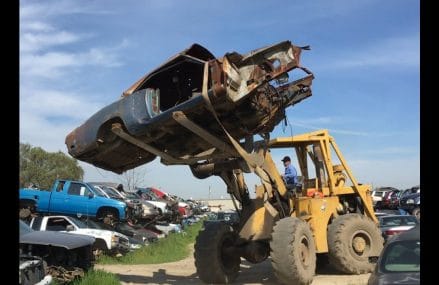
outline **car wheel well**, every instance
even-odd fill
[[[116,123],[122,124],[121,125],[124,130],[127,130],[123,121],[120,117],[115,117],[110,119],[101,125],[97,133],[97,141],[100,142],[113,141],[117,136],[111,130],[113,124]]]
[[[104,239],[99,238],[95,238],[95,243],[93,244],[93,248],[96,249],[100,249],[104,251],[105,252],[109,250],[107,244]]]
[[[105,224],[106,221],[105,220],[106,218],[110,220],[110,224],[112,224],[117,221],[119,220],[119,214],[118,210],[112,207],[102,207],[98,209],[97,214],[96,216],[98,220],[102,220]]]

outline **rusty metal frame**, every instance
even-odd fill
[[[180,111],[175,111],[177,112],[173,112],[172,116],[175,121],[201,138],[215,147],[219,150],[229,154],[233,156],[240,156],[235,149],[234,149],[228,144],[223,140],[219,139],[189,119],[184,113]]]
[[[206,151],[194,156],[187,156],[183,158],[177,158],[170,155],[132,136],[124,131],[120,123],[113,123],[111,130],[112,132],[124,140],[148,152],[160,157],[167,164],[193,164],[199,161],[208,159],[212,156]],[[216,149],[223,152],[228,155],[225,157],[235,156],[239,156],[236,150],[222,140],[213,135],[189,119],[187,117],[182,111],[177,111],[172,114],[173,119],[178,123],[212,145]]]
[[[176,163],[181,163],[181,160],[173,157],[149,145],[130,135],[123,130],[122,126],[118,123],[114,123],[112,126],[111,131],[121,138],[130,143],[137,146],[142,149],[146,150],[146,151],[151,153],[162,158],[168,162],[178,164]]]

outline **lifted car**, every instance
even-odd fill
[[[227,53],[221,58],[216,59],[206,48],[196,44],[173,57],[159,67],[143,77],[124,92],[119,100],[105,107],[92,116],[83,124],[68,134],[65,141],[69,154],[78,159],[119,174],[125,171],[149,162],[160,156],[164,164],[178,164],[191,165],[206,159],[224,159],[237,152],[223,143],[230,135],[238,140],[257,134],[267,135],[285,116],[285,109],[311,96],[311,84],[314,77],[310,71],[300,65],[300,55],[302,50],[310,48],[295,46],[289,40],[242,55],[236,52]],[[289,71],[300,69],[306,73],[304,77],[291,81]],[[215,136],[204,134],[206,129]],[[211,109],[216,111],[217,116],[212,116]]]

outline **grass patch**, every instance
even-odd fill
[[[119,279],[116,274],[111,273],[103,271],[104,270],[91,270],[86,273],[84,277],[71,283],[71,285],[94,285],[98,284],[115,285],[120,285],[121,283]]]
[[[71,285],[95,285],[99,284],[114,285],[120,285],[121,283],[117,275],[112,273],[106,272],[102,270],[89,270],[89,271],[85,273],[84,277],[73,281],[66,284]],[[64,283],[60,283],[55,280],[55,281],[51,282],[50,285],[60,285]]]
[[[195,242],[196,237],[201,229],[203,224],[203,220],[186,228],[185,233],[172,233],[167,237],[147,246],[141,248],[133,252],[131,252],[121,257],[117,257],[103,256],[98,259],[98,264],[156,264],[177,261],[184,259],[189,255],[189,245]]]

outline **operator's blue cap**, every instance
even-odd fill
[[[289,156],[285,156],[281,161],[285,162],[286,161],[291,161],[291,160]]]

